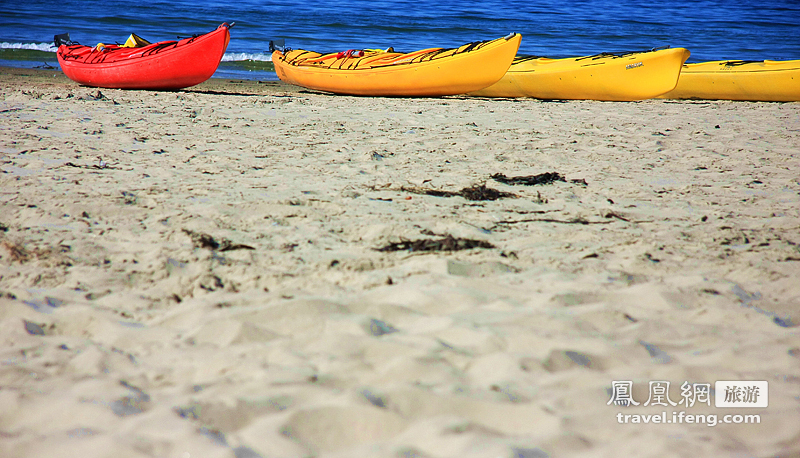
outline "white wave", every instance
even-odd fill
[[[53,43],[16,43],[2,42],[0,45],[0,49],[16,49],[35,50],[49,52],[55,52],[56,49]]]
[[[257,53],[225,53],[222,59],[223,62],[243,61],[247,60],[258,61],[264,61],[268,62],[272,60],[271,58],[271,54]]]

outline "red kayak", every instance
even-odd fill
[[[137,40],[129,39],[125,45],[107,45],[99,44],[95,47],[70,43],[67,34],[56,36],[57,55],[59,63],[64,73],[72,80],[83,85],[107,88],[164,90],[179,89],[199,84],[210,78],[217,69],[226,49],[230,39],[229,29],[233,24],[223,23],[214,31],[201,35],[174,41],[165,41],[151,44],[133,35]],[[65,36],[67,41],[59,40]]]

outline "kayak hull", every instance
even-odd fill
[[[141,47],[130,48],[111,45],[99,50],[95,47],[79,45],[60,45],[57,52],[58,60],[63,72],[72,80],[80,84],[93,87],[127,89],[172,90],[193,86],[209,79],[217,69],[230,40],[229,24],[222,24],[214,31],[201,35],[176,41],[165,41]]]
[[[494,40],[468,44],[454,49],[431,48],[410,53],[402,53],[379,51],[365,51],[363,56],[355,57],[353,52],[322,54],[304,50],[275,51],[272,56],[277,75],[283,81],[306,88],[346,95],[424,97],[456,95],[483,88],[499,80],[509,67],[518,49],[521,38],[520,34],[512,34],[506,37]]]
[[[784,61],[765,60],[758,62],[736,61],[718,61],[688,64],[684,65],[676,88],[661,97],[672,99],[694,99],[756,101],[777,101],[781,102],[800,101],[800,60]]]
[[[529,97],[541,99],[620,101],[632,101],[654,98],[675,88],[683,64],[691,53],[683,48],[671,48],[651,51],[621,54],[608,54],[560,59],[528,57],[518,57],[500,81],[484,89],[469,94],[474,96],[491,97]]]

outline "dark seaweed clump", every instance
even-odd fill
[[[557,181],[564,182],[568,181],[558,172],[546,172],[541,174],[533,175],[510,177],[500,173],[496,173],[490,176],[493,179],[501,183],[509,185],[525,185],[527,186],[551,184]],[[573,179],[569,181],[576,184],[588,185],[584,179]]]
[[[461,196],[468,200],[474,201],[497,200],[501,198],[514,198],[519,197],[512,193],[500,191],[486,186],[484,183],[463,188],[458,191],[451,191],[430,189],[403,187],[401,189],[402,191],[439,197],[450,197]]]
[[[377,251],[388,252],[404,251],[417,252],[457,251],[475,248],[485,248],[490,249],[495,247],[488,242],[471,239],[458,238],[448,235],[440,239],[423,239],[412,241],[404,241],[393,243],[377,249]]]

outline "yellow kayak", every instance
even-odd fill
[[[557,59],[519,56],[514,61],[505,76],[491,87],[469,93],[474,96],[491,97],[532,97],[542,99],[569,99],[615,101],[630,101],[654,98],[675,88],[683,64],[691,53],[683,48],[671,48],[642,52],[613,54],[605,53],[591,56]]]
[[[661,98],[680,99],[704,99],[758,101],[800,101],[800,60],[784,61],[747,61],[734,60],[730,61],[718,61],[689,64],[684,65],[676,88]]]
[[[409,53],[399,53],[392,50],[351,50],[337,53],[323,54],[305,50],[273,51],[272,58],[278,77],[285,82],[312,89],[340,94],[371,96],[440,96],[461,94],[483,88],[496,82],[505,74],[516,54],[521,40],[521,34],[511,34],[501,39],[471,43],[453,49],[431,48]]]

